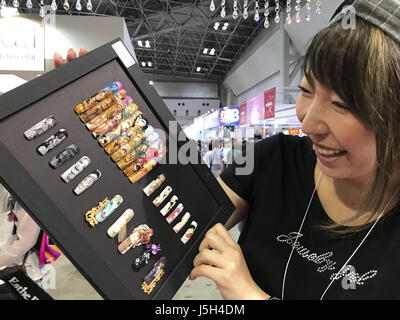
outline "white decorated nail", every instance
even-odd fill
[[[190,226],[183,236],[182,235],[181,241],[185,244],[189,241],[197,227],[197,222],[193,220]]]
[[[176,203],[178,200],[178,198],[175,194],[170,200],[160,211],[163,216],[165,216],[172,208]]]
[[[127,209],[118,219],[108,230],[107,233],[111,238],[113,238],[117,235],[118,235],[122,228],[132,219],[134,215],[134,211],[131,209]]]
[[[86,156],[83,156],[80,160],[73,165],[66,171],[61,175],[61,178],[67,183],[68,183],[72,180],[78,175],[87,167],[88,167],[91,162],[90,158]]]
[[[184,207],[182,203],[180,203],[174,210],[166,219],[169,224],[173,222],[176,218],[183,210]]]
[[[190,219],[191,215],[189,212],[186,212],[184,216],[182,218],[180,222],[175,225],[173,229],[175,233],[178,233],[183,227],[187,222]]]
[[[52,115],[53,116],[49,116],[30,128],[24,132],[24,136],[29,140],[32,140],[38,136],[42,134],[51,128],[55,125],[56,125],[56,118]]]
[[[167,186],[160,194],[157,198],[153,200],[153,204],[157,207],[167,198],[172,191],[172,188],[169,186]]]
[[[75,194],[78,195],[79,195],[85,191],[89,188],[96,182],[100,179],[101,175],[101,174],[100,170],[95,170],[85,178],[78,185],[74,190]]]

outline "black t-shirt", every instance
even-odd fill
[[[250,204],[249,216],[238,241],[241,247],[250,271],[256,283],[268,294],[281,298],[282,284],[286,265],[315,186],[314,175],[316,160],[310,140],[306,137],[297,137],[280,134],[256,143],[254,150],[254,171],[248,175],[235,175],[236,164],[231,165],[221,175],[222,180],[235,192]],[[286,277],[284,299],[320,299],[333,278],[337,277],[325,294],[324,299],[400,299],[400,216],[396,209],[379,221],[352,259],[348,263],[344,273],[337,274],[347,260],[358,246],[369,230],[366,230],[350,236],[333,238],[317,227],[330,221],[321,204],[316,191],[311,203],[306,219],[291,258]]]

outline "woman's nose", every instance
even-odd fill
[[[325,119],[326,115],[324,111],[322,102],[318,101],[315,99],[308,107],[304,108],[303,113],[301,116],[302,118],[301,122],[302,128],[302,132],[308,135],[321,135],[328,134],[329,130]]]

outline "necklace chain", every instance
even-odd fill
[[[320,182],[322,176],[322,172],[321,172],[318,179],[310,199],[302,221],[295,240],[285,268],[283,279],[281,297],[282,301],[284,298],[284,293],[287,273],[290,262],[292,256],[299,237],[301,231],[307,216],[308,212],[316,191]],[[364,237],[360,243],[347,260],[343,265],[339,271],[338,274],[344,269],[362,245],[373,229],[394,198],[400,188],[400,186],[393,195],[372,226]],[[326,293],[336,279],[334,276],[333,278],[324,291],[319,299],[322,300]]]

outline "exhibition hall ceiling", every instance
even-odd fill
[[[79,12],[76,8],[77,0],[69,1],[70,8],[68,12],[62,8],[65,0],[58,0],[58,7],[57,14],[65,14],[87,16],[119,16],[125,19],[135,52],[142,69],[146,73],[176,77],[186,77],[210,80],[222,80],[247,48],[251,45],[257,35],[264,27],[264,9],[265,1],[248,0],[248,16],[245,20],[242,14],[244,4],[243,0],[237,0],[239,15],[236,19],[232,16],[234,0],[225,0],[226,16],[221,18],[221,0],[213,0],[215,7],[214,11],[210,10],[211,0],[131,0],[127,1],[115,0],[92,0],[92,12],[86,9],[87,0],[80,0],[82,8]],[[274,20],[276,0],[269,0],[269,19]],[[21,6],[20,10],[28,12],[40,11],[38,2],[34,1],[33,8],[29,10]],[[254,17],[257,2],[259,7],[259,21],[255,21]],[[287,0],[280,0],[283,11]],[[45,0],[45,4],[50,5],[53,0]]]

